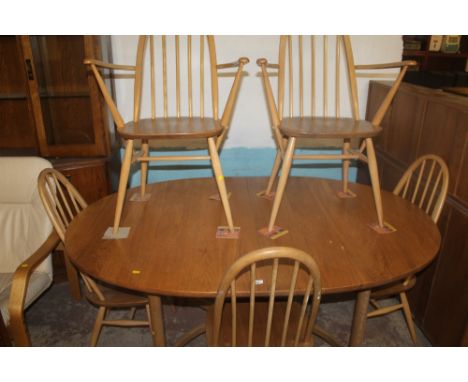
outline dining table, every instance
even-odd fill
[[[161,299],[166,296],[214,300],[220,280],[234,261],[243,255],[263,247],[284,246],[298,248],[310,254],[319,266],[323,295],[355,293],[355,304],[348,345],[359,346],[364,342],[367,314],[371,290],[405,278],[418,272],[430,264],[436,256],[440,245],[440,234],[436,225],[418,206],[387,191],[382,191],[382,202],[386,222],[394,228],[392,233],[380,234],[371,228],[376,219],[374,207],[372,189],[367,185],[351,183],[350,188],[357,196],[353,198],[339,198],[341,181],[309,177],[291,177],[286,187],[276,222],[288,232],[274,240],[258,232],[267,225],[273,202],[257,195],[266,187],[268,179],[264,177],[226,177],[226,184],[229,192],[234,225],[241,228],[238,238],[216,238],[218,226],[226,226],[225,217],[221,202],[211,197],[218,192],[213,178],[202,178],[165,181],[148,185],[147,190],[151,195],[147,201],[131,201],[132,195],[139,192],[139,188],[128,189],[120,227],[129,227],[128,237],[119,239],[106,239],[105,232],[112,226],[117,194],[109,195],[90,205],[72,221],[66,233],[65,250],[67,256],[79,270],[103,282],[147,294],[149,298],[153,343],[159,346],[165,345],[165,338]],[[243,290],[240,286],[237,293],[248,295],[248,287]]]

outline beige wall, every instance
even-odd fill
[[[217,52],[218,63],[231,62],[242,56],[247,56],[252,61],[245,68],[247,74],[243,79],[228,139],[224,147],[273,147],[274,143],[271,136],[269,119],[265,102],[261,79],[257,74],[259,70],[255,62],[258,57],[265,57],[271,62],[277,62],[278,36],[216,36]],[[400,61],[402,52],[402,43],[401,36],[353,36],[352,41],[356,64]],[[137,36],[112,36],[114,63],[134,63],[136,47]],[[118,80],[116,86],[117,100],[119,109],[123,112],[125,119],[130,119],[132,115],[133,92],[130,80]],[[359,79],[360,104],[362,116],[364,116],[367,96],[367,88],[369,79]],[[224,77],[219,79],[220,91],[220,101],[222,104],[232,83],[232,78]],[[149,114],[149,107],[143,106],[143,114]]]

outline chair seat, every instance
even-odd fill
[[[370,298],[383,298],[399,294],[400,293],[405,292],[413,288],[416,283],[416,277],[413,275],[404,280],[400,281],[372,290]]]
[[[264,301],[255,301],[255,313],[252,346],[264,346],[267,320],[268,314],[268,299]],[[237,329],[236,346],[248,346],[248,341],[249,310],[250,311],[249,300],[237,301]],[[275,301],[272,321],[271,336],[269,346],[280,346],[284,320],[287,305],[287,301]],[[227,302],[223,308],[223,319],[222,319],[218,346],[231,346],[232,341],[231,334],[232,327],[231,316],[232,305]],[[290,322],[286,340],[286,346],[293,346],[297,327],[301,304],[293,302],[291,309]],[[208,308],[207,314],[206,331],[208,345],[212,342],[213,334],[214,304]],[[300,343],[298,345],[305,345]]]
[[[307,138],[369,138],[378,135],[382,130],[381,126],[373,126],[370,122],[363,120],[356,121],[351,118],[312,117],[292,117],[290,118],[283,118],[280,124],[279,128],[282,134],[288,137]]]
[[[190,117],[171,117],[169,118],[142,119],[137,122],[129,122],[124,125],[123,129],[119,130],[119,134],[122,138],[129,139],[173,139],[196,138],[206,138],[215,137],[221,135],[223,129],[220,122],[211,118]]]
[[[148,298],[143,295],[115,287],[107,287],[102,284],[99,284],[99,288],[105,298],[105,301],[101,301],[95,293],[89,292],[85,287],[85,294],[87,299],[92,303],[96,305],[111,308],[144,307],[148,302]]]

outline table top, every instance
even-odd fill
[[[108,283],[155,295],[194,297],[214,297],[219,283],[226,270],[240,256],[256,249],[272,246],[289,246],[301,249],[312,255],[320,268],[323,294],[364,290],[399,280],[424,268],[435,258],[440,244],[440,235],[437,227],[422,210],[389,192],[382,191],[382,196],[385,220],[397,229],[394,233],[378,234],[367,225],[376,221],[376,216],[371,187],[352,183],[350,189],[357,194],[356,198],[343,199],[336,196],[342,182],[316,178],[290,177],[277,218],[277,224],[289,230],[288,234],[272,241],[256,232],[267,225],[272,206],[272,201],[256,196],[266,186],[267,178],[253,177],[225,178],[228,191],[232,193],[230,200],[235,225],[241,227],[240,239],[215,239],[216,226],[226,225],[224,212],[220,201],[210,200],[210,196],[218,192],[213,178],[178,180],[149,185],[147,191],[152,194],[147,202],[128,201],[132,194],[139,192],[138,188],[128,190],[121,223],[122,227],[131,227],[129,235],[126,239],[108,240],[102,238],[105,231],[113,222],[116,194],[110,195],[91,205],[75,218],[68,230],[65,242],[65,250],[70,259],[81,271]]]

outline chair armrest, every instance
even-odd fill
[[[412,60],[406,60],[404,61],[388,63],[377,64],[359,65],[355,65],[355,69],[358,70],[377,69],[375,70],[381,69],[400,68],[405,67],[416,66],[418,65],[416,61]]]
[[[267,59],[263,58],[258,58],[256,62],[259,67],[265,66],[266,68],[279,69],[279,64],[268,63]]]
[[[94,65],[100,67],[111,69],[122,70],[136,70],[136,66],[126,65],[124,65],[109,63],[102,61],[94,59],[84,59],[83,63],[86,65]]]
[[[217,69],[221,69],[237,67],[238,68],[229,94],[224,108],[223,114],[220,121],[221,125],[224,129],[222,133],[218,138],[216,142],[217,149],[219,149],[226,136],[228,131],[233,110],[235,101],[236,100],[242,76],[243,68],[250,60],[246,57],[241,57],[235,62],[225,64],[221,64],[216,66]]]
[[[13,278],[8,307],[10,315],[10,332],[16,346],[30,346],[30,340],[25,328],[24,317],[24,304],[30,278],[33,272],[41,262],[45,260],[50,253],[61,241],[54,229],[45,242],[28,258],[19,265],[14,274]]]
[[[271,119],[274,126],[279,126],[280,121],[277,109],[275,102],[273,93],[267,69],[268,67],[273,68],[279,68],[279,65],[273,64],[268,63],[267,59],[263,58],[259,58],[256,62],[259,67],[261,68],[263,81],[265,89],[266,96]]]
[[[233,68],[242,66],[247,64],[251,61],[246,57],[240,57],[237,61],[229,63],[222,64],[218,64],[216,67],[216,69],[221,70],[219,69]]]
[[[356,65],[355,68],[358,69],[376,69],[397,68],[401,68],[397,77],[381,104],[377,110],[371,122],[373,125],[378,126],[380,125],[386,112],[388,109],[408,69],[408,67],[417,65],[416,61],[409,60],[405,61],[397,62],[385,64],[365,65]]]
[[[118,130],[122,129],[124,125],[124,121],[118,110],[116,105],[97,67],[102,67],[111,69],[132,70],[136,71],[136,67],[134,66],[121,65],[106,63],[105,62],[93,59],[85,59],[83,64],[90,66],[100,90],[115,122]]]

